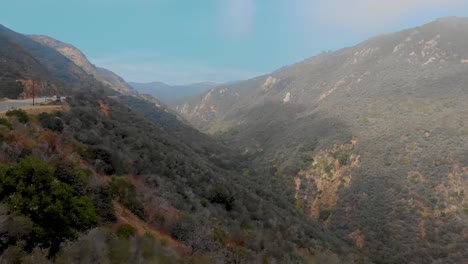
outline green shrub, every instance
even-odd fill
[[[127,239],[132,236],[135,235],[136,231],[135,228],[127,224],[125,224],[120,226],[119,226],[116,232],[117,236],[120,238]]]
[[[12,129],[12,125],[11,124],[7,119],[3,118],[0,117],[0,125],[2,125],[10,129],[10,130]]]
[[[64,127],[62,120],[58,117],[44,112],[38,115],[38,119],[42,126],[56,132],[62,132]]]
[[[324,169],[324,170],[327,174],[331,176],[331,174],[333,167],[331,164],[328,164]]]
[[[29,117],[25,111],[21,109],[14,109],[6,112],[6,116],[11,117],[16,116],[19,122],[23,123],[27,123],[29,121]]]
[[[115,211],[112,202],[112,197],[110,187],[106,185],[100,185],[95,187],[92,191],[92,196],[98,216],[99,223],[103,224],[115,222],[117,219],[115,215]]]
[[[223,244],[225,244],[226,243],[228,238],[228,234],[222,229],[218,227],[215,227],[213,231],[213,236],[214,240],[219,242]]]
[[[100,166],[96,166],[96,170],[100,172],[103,172],[108,175],[112,175],[115,171],[113,164],[113,158],[111,152],[103,148],[97,147],[89,147],[83,154],[83,156],[91,161],[95,161],[99,160],[103,162],[101,162],[96,163]]]
[[[215,203],[223,205],[225,207],[226,211],[231,211],[233,207],[235,198],[224,188],[222,188],[218,187],[213,190],[209,198],[210,203]]]
[[[54,174],[58,179],[74,188],[76,192],[82,195],[86,194],[87,190],[88,190],[89,178],[91,174],[91,171],[84,170],[80,169],[69,168],[60,164],[56,169]]]
[[[328,218],[331,214],[334,211],[332,210],[322,210],[321,212],[320,210],[319,219],[320,221],[324,221],[328,219]]]
[[[125,206],[133,213],[142,219],[144,216],[144,210],[143,206],[136,196],[135,186],[127,179],[123,177],[119,177],[113,176],[110,184],[112,197],[120,202]]]

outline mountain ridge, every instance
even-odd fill
[[[417,262],[454,263],[461,262],[468,256],[460,249],[466,246],[462,236],[466,233],[468,220],[465,212],[468,188],[467,132],[468,114],[466,110],[468,79],[465,74],[468,70],[468,18],[445,18],[414,28],[374,37],[354,46],[318,55],[269,74],[231,85],[217,87],[200,96],[176,106],[176,110],[199,129],[217,136],[227,144],[235,146],[259,166],[272,167],[277,177],[288,177],[297,206],[313,219],[317,219],[370,254],[375,262],[392,263],[411,261]],[[439,245],[452,243],[453,250]],[[448,225],[459,231],[448,231]],[[419,248],[415,253],[407,248]]]
[[[132,88],[119,76],[109,70],[97,67],[91,63],[81,51],[72,45],[59,41],[48,36],[42,35],[28,35],[26,36],[39,43],[49,47],[57,51],[72,61],[90,75],[91,75],[105,85],[112,87],[112,89],[124,94],[135,94]]]

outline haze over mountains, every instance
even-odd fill
[[[222,85],[176,107],[177,111],[198,128],[222,139],[226,144],[236,147],[257,164],[274,168],[277,176],[289,178],[295,187],[294,197],[298,208],[311,218],[322,222],[341,236],[349,239],[380,263],[462,263],[468,259],[466,237],[468,233],[468,50],[468,18],[443,18],[423,26],[373,38],[358,45],[333,52],[325,53],[266,75],[232,85]]]
[[[170,105],[179,102],[192,96],[198,95],[218,85],[218,83],[210,82],[204,82],[196,83],[185,85],[170,85],[160,82],[141,83],[133,82],[129,82],[129,85],[140,93],[144,94],[148,94],[157,98]]]

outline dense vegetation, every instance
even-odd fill
[[[215,253],[217,248],[232,247],[227,252],[235,253],[236,258],[255,259],[259,254],[278,259],[299,257],[298,252],[294,250],[286,250],[293,255],[284,255],[286,248],[335,247],[341,243],[314,224],[307,223],[305,218],[289,206],[282,196],[273,193],[253,175],[238,172],[249,168],[234,156],[225,155],[219,150],[224,148],[198,132],[182,124],[172,115],[155,108],[151,111],[135,112],[117,101],[94,94],[83,93],[75,96],[70,102],[72,110],[63,117],[70,129],[74,131],[76,139],[87,146],[83,155],[98,172],[120,175],[131,174],[137,175],[176,209],[186,213],[173,227],[169,227],[168,231],[181,241],[191,246],[195,251]],[[127,182],[114,177],[111,184],[114,193],[130,194],[134,192]],[[121,202],[138,215],[142,216],[140,207],[137,202],[124,198]],[[168,227],[167,219],[154,219],[154,224],[163,229]],[[140,110],[149,108],[141,108],[144,102],[130,102]],[[226,170],[237,166],[239,171]],[[123,98],[126,102],[137,99]],[[280,233],[275,230],[289,230]],[[310,245],[312,237],[316,242]]]
[[[55,179],[53,170],[46,164],[38,160],[29,158],[21,160],[18,164],[6,165],[0,166],[0,200],[6,203],[13,214],[16,213],[26,216],[24,230],[16,230],[12,233],[7,229],[8,244],[15,244],[18,240],[27,238],[25,249],[31,250],[38,245],[42,247],[49,248],[51,256],[59,250],[60,243],[68,239],[77,238],[78,232],[85,231],[95,226],[97,222],[97,218],[95,209],[90,199],[80,196],[68,185]],[[29,219],[33,225],[29,226],[26,224]]]
[[[24,223],[10,233],[7,225],[2,227],[8,239],[2,241],[2,260],[26,262],[33,258],[53,259],[57,262],[73,260],[82,263],[101,260],[125,263],[136,259],[166,261],[170,263],[199,260],[207,262],[226,263],[269,261],[293,262],[319,258],[352,262],[356,255],[349,246],[315,223],[311,223],[290,205],[289,201],[261,182],[247,160],[240,158],[224,146],[184,124],[171,114],[138,99],[109,97],[105,89],[97,92],[82,92],[68,98],[71,111],[29,116],[21,110],[10,113],[3,123],[10,124],[12,129],[1,130],[2,147],[0,159],[7,164],[1,166],[2,180],[0,186],[3,219]]]
[[[468,64],[464,58],[468,56],[468,18],[452,18],[438,20],[423,26],[373,38],[354,46],[333,52],[327,52],[273,72],[269,75],[217,87],[204,94],[180,104],[177,108],[180,114],[201,130],[215,135],[251,158],[257,169],[273,167],[274,175],[287,182],[277,190],[294,190],[283,195],[295,198],[294,206],[362,249],[377,263],[462,263],[468,260],[466,234],[468,227],[467,201],[468,197],[468,136],[466,107],[468,99],[466,73]]]
[[[467,199],[466,178],[468,159],[466,121],[466,63],[459,57],[468,52],[461,36],[466,36],[467,22],[451,21],[428,26],[408,37],[409,31],[378,38],[335,53],[326,53],[266,76],[217,88],[200,97],[203,103],[183,106],[187,118],[201,118],[200,127],[209,132],[218,132],[217,140],[198,132],[156,100],[142,96],[124,96],[107,88],[60,53],[0,26],[0,88],[6,97],[14,97],[19,92],[18,79],[27,79],[32,85],[40,83],[50,91],[66,91],[70,111],[29,115],[23,110],[9,111],[0,121],[0,262],[115,263],[139,262],[144,263],[327,263],[368,262],[367,256],[377,263],[427,262],[442,263],[461,263],[466,259]],[[421,55],[410,55],[414,49],[422,49]],[[425,56],[430,53],[437,59],[428,61]]]
[[[2,81],[0,83],[0,98],[17,99],[23,91],[24,89],[23,85],[19,82],[12,78],[4,77],[2,77]]]

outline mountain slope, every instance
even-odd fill
[[[60,94],[65,95],[77,90],[84,88],[90,89],[92,86],[95,90],[104,86],[78,66],[55,50],[37,42],[24,35],[20,34],[0,25],[0,36],[2,39],[0,50],[2,51],[1,58],[2,67],[4,68],[2,81],[0,83],[4,89],[11,89],[12,86],[18,85],[11,94],[11,98],[22,97],[32,97],[33,91],[36,96]],[[18,96],[17,92],[22,91]]]
[[[38,62],[42,65],[43,70],[47,71],[49,75],[54,78],[75,85],[81,84],[82,85],[91,85],[96,81],[78,66],[55,50],[46,46],[40,44],[26,36],[13,31],[3,26],[0,26],[0,33],[10,41],[34,58]]]
[[[151,95],[170,105],[174,104],[189,97],[200,94],[218,85],[218,84],[211,82],[205,82],[197,83],[186,85],[170,85],[160,82],[142,83],[130,82],[129,85],[136,89],[139,93]]]
[[[314,260],[328,260],[350,263],[367,260],[365,256],[316,222],[311,222],[289,205],[288,199],[272,190],[269,183],[259,181],[250,163],[218,141],[183,123],[156,100],[122,94],[110,89],[57,51],[7,29],[3,29],[8,37],[0,51],[18,47],[11,55],[15,62],[2,64],[8,71],[23,74],[25,69],[38,76],[36,81],[51,80],[61,84],[67,92],[67,111],[29,116],[20,110],[11,111],[0,119],[0,221],[0,261],[9,263],[38,262],[48,263],[47,257],[63,262],[97,263],[101,262],[126,263],[137,261],[155,263],[181,263],[202,262],[215,263],[302,262]]]
[[[124,94],[133,94],[135,93],[131,87],[129,87],[123,79],[112,72],[103,68],[99,68],[90,63],[84,54],[79,50],[73,46],[59,41],[47,36],[41,35],[28,35],[28,37],[37,42],[43,45],[53,49],[57,51],[64,56],[69,59],[75,64],[85,71],[87,74],[91,75],[99,81],[117,91]]]
[[[237,146],[261,167],[273,167],[276,176],[289,177],[297,206],[312,218],[319,220],[369,253],[376,262],[387,263],[412,262],[460,263],[468,258],[465,251],[468,219],[466,213],[468,193],[468,89],[468,18],[445,18],[420,27],[373,38],[356,46],[320,55],[261,77],[231,85],[220,86],[197,98],[175,107],[184,117],[203,131],[215,133],[228,144]]]

